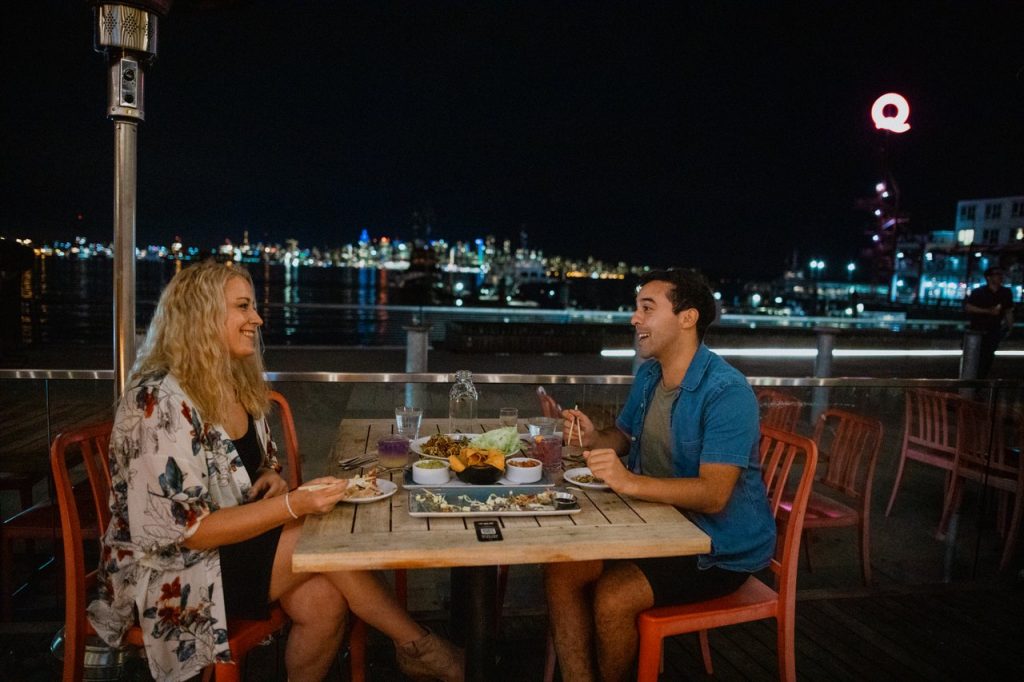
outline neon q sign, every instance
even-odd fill
[[[879,97],[872,106],[871,113],[876,129],[885,130],[896,133],[903,133],[910,129],[908,122],[910,111],[909,103],[903,96],[897,93],[888,93]],[[895,113],[889,116],[886,112],[889,107],[895,108]]]

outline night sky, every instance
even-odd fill
[[[146,80],[146,120],[140,128],[138,242],[168,242],[175,234],[205,247],[229,238],[299,239],[301,246],[354,242],[360,231],[409,239],[414,212],[433,216],[434,236],[458,239],[492,234],[517,241],[520,229],[549,254],[596,257],[635,264],[696,266],[719,276],[778,275],[798,249],[800,262],[823,256],[835,277],[864,244],[869,217],[853,207],[880,179],[882,135],[867,115],[874,98],[890,90],[904,93],[912,107],[909,133],[889,139],[888,157],[914,230],[952,229],[956,200],[1024,193],[1024,3],[948,2],[438,2],[236,2],[208,10],[178,1],[160,28],[160,53]],[[92,13],[81,0],[44,0],[11,6],[1,27],[3,76],[0,235],[64,240],[78,234],[106,242],[112,235],[113,124],[105,118],[105,59],[92,50]]]

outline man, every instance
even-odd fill
[[[702,344],[705,332],[715,318],[715,300],[704,278],[692,271],[672,270],[649,273],[642,278],[631,323],[635,326],[638,352],[648,360],[639,368],[628,399],[614,427],[597,430],[587,416],[576,410],[563,411],[565,432],[579,419],[588,467],[618,494],[675,505],[712,538],[712,553],[700,556],[546,564],[545,581],[551,626],[563,679],[574,682],[593,679],[622,680],[634,678],[638,637],[635,616],[651,606],[701,601],[736,591],[751,573],[768,566],[775,548],[775,526],[760,473],[758,405],[745,377]]]
[[[1012,293],[1009,288],[1003,286],[1004,273],[1001,268],[994,266],[988,268],[984,273],[987,285],[973,289],[965,301],[965,308],[969,316],[969,330],[982,332],[980,351],[978,365],[978,379],[986,378],[991,368],[995,353],[1001,340],[1011,329],[1014,321]]]

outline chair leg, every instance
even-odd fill
[[[865,587],[872,585],[872,576],[870,554],[870,546],[869,525],[865,518],[861,518],[858,529],[859,535],[859,548],[862,566],[862,576]]]
[[[651,628],[647,628],[641,623],[639,629],[639,642],[637,676],[637,682],[657,682],[660,668],[663,642],[660,633]]]
[[[1009,566],[1012,561],[1017,539],[1019,533],[1021,520],[1024,513],[1024,490],[1018,490],[1015,496],[1013,514],[1008,527],[1004,543],[1004,547],[999,569],[1001,571],[1005,571]]]
[[[959,508],[962,496],[963,486],[958,479],[953,481],[946,494],[942,514],[936,536],[938,539],[943,540],[947,532],[950,521],[953,515]]]
[[[711,653],[709,643],[708,630],[701,630],[699,633],[699,640],[702,657],[706,674],[710,676],[714,674],[713,669]]]
[[[791,620],[781,616],[777,621],[778,635],[777,648],[779,672],[780,682],[796,682],[795,649],[795,623]]]
[[[887,517],[890,515],[902,478],[904,471],[904,466],[906,461],[906,457],[902,453],[894,481],[892,490],[886,509],[885,514]]]

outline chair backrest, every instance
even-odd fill
[[[1019,411],[970,400],[961,400],[958,412],[956,470],[957,475],[968,476],[977,480],[983,480],[988,486],[1011,491],[1016,490],[1024,477],[1021,452],[1024,445],[1024,418]]]
[[[536,391],[540,404],[542,414],[544,417],[557,418],[561,418],[562,409],[552,397],[548,394],[542,386],[538,386]]]
[[[794,603],[800,542],[806,509],[814,478],[817,461],[817,447],[812,440],[790,432],[762,425],[759,451],[763,478],[767,491],[772,514],[777,520],[779,536],[776,554],[770,567],[776,577],[776,588],[783,604]],[[783,521],[779,522],[778,512],[784,500],[792,499],[792,505]]]
[[[951,459],[956,449],[956,437],[955,428],[958,417],[958,407],[962,400],[957,394],[924,389],[908,389],[905,394],[905,428],[903,446],[904,450],[917,450],[948,455]]]
[[[64,666],[64,682],[80,678],[83,670],[86,629],[86,608],[87,590],[95,583],[97,570],[86,571],[81,516],[78,505],[81,500],[73,489],[71,474],[80,455],[85,470],[99,524],[100,538],[110,522],[109,496],[111,483],[108,454],[112,423],[110,421],[62,433],[56,437],[51,447],[51,461],[61,522],[64,556],[65,590],[65,657],[72,657]]]
[[[831,408],[821,414],[816,425],[813,439],[822,458],[827,457],[827,467],[819,483],[860,501],[862,513],[866,512],[870,503],[874,474],[882,440],[883,428],[881,421],[844,410]]]
[[[759,388],[755,390],[760,410],[760,424],[785,431],[794,432],[798,420],[801,407],[800,401],[785,392],[767,388]]]
[[[292,411],[287,401],[282,394],[276,391],[269,391],[268,396],[269,400],[276,408],[279,414],[287,461],[285,474],[290,489],[296,488],[302,484],[302,463]]]

